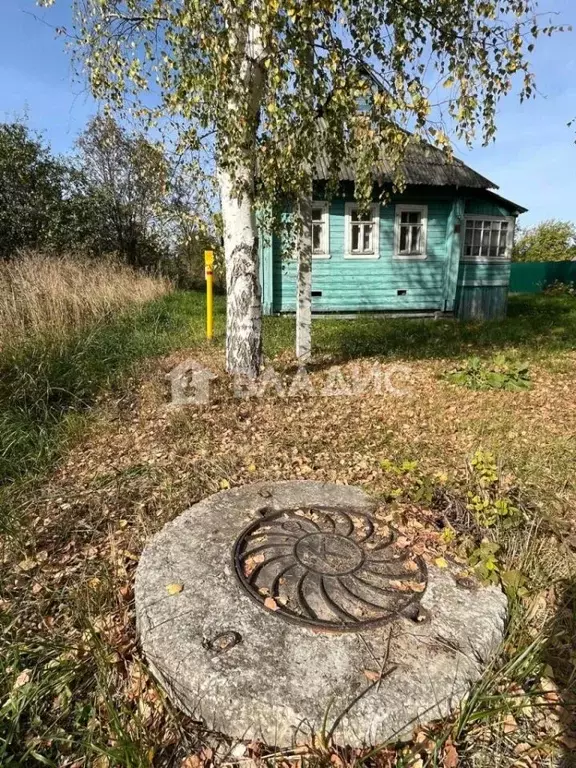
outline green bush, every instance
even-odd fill
[[[557,220],[545,220],[534,226],[523,229],[518,229],[512,257],[514,261],[525,262],[560,261],[568,261],[576,257],[576,226],[573,222]]]

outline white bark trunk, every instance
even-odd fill
[[[258,120],[264,81],[263,57],[264,53],[259,25],[253,24],[238,36],[236,29],[231,33],[234,40],[240,46],[242,53],[239,68],[240,81],[247,97],[247,112],[242,116],[243,111],[233,98],[229,104],[229,119],[233,120],[236,112],[246,121],[245,150],[244,162],[235,163],[229,168],[226,163],[226,137],[221,142],[220,149],[222,162],[218,171],[224,232],[224,246],[226,269],[227,303],[226,352],[226,367],[229,374],[239,374],[254,378],[258,377],[261,361],[262,335],[262,314],[259,274],[257,228],[252,200],[255,186],[254,153],[257,138]]]
[[[259,372],[261,360],[262,320],[261,309],[261,295],[259,273],[257,230],[253,206],[248,192],[235,193],[234,181],[238,179],[238,173],[243,174],[246,186],[252,188],[251,170],[236,171],[234,180],[226,170],[219,170],[218,174],[224,230],[224,246],[226,269],[227,299],[226,348],[226,367],[229,374],[241,374],[255,379]]]
[[[305,362],[311,358],[311,338],[312,316],[311,306],[312,268],[312,202],[310,197],[303,197],[299,202],[296,213],[296,245],[297,267],[297,297],[296,320],[296,356],[300,361]]]

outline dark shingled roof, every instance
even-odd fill
[[[450,158],[445,152],[429,144],[422,142],[411,141],[407,148],[403,164],[404,178],[406,183],[413,185],[452,186],[482,189],[498,189],[497,185],[472,169],[460,160],[454,157]],[[380,184],[393,182],[393,170],[389,161],[383,156],[376,164],[373,170],[374,180]],[[315,168],[315,179],[320,180],[327,180],[329,173],[328,158],[321,153],[316,157]],[[343,161],[340,173],[340,181],[353,181],[355,177],[354,167]]]

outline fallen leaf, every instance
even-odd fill
[[[21,687],[30,681],[30,669],[24,669],[18,676],[15,681],[13,685],[13,690],[17,689]]]
[[[248,556],[244,561],[243,566],[243,570],[246,577],[250,577],[251,575],[259,564],[264,562],[266,556],[262,553],[258,553],[260,554]]]
[[[230,484],[228,480],[226,479],[221,479],[219,485],[222,490],[228,489],[230,488]]]
[[[19,563],[18,566],[22,571],[27,572],[37,567],[38,563],[37,561],[29,558],[26,558]]]
[[[444,749],[444,768],[457,768],[459,760],[458,753],[455,746],[451,742],[447,742]]]
[[[256,471],[256,467],[255,464],[251,463],[253,464],[248,465],[247,470],[252,473]]]
[[[247,746],[243,743],[239,742],[230,750],[230,754],[235,758],[242,758],[246,754],[247,750]]]
[[[393,580],[389,582],[389,586],[394,589],[404,592],[412,591],[415,592],[423,592],[426,587],[426,583],[422,582],[410,581],[403,581]]]
[[[559,738],[559,740],[565,747],[571,751],[576,752],[576,735],[573,736],[569,734],[562,734]]]
[[[188,756],[183,759],[180,765],[180,768],[200,768],[203,762],[199,755],[194,754]]]
[[[522,742],[516,745],[513,751],[516,756],[519,756],[524,754],[530,751],[531,747],[530,743]]]
[[[509,713],[504,717],[503,724],[503,730],[505,734],[510,734],[515,732],[518,727],[517,722],[513,715]]]
[[[557,685],[555,681],[549,677],[542,677],[540,680],[540,686],[542,691],[548,692],[557,691]]]
[[[264,606],[270,610],[274,611],[279,610],[279,607],[275,600],[271,597],[267,597],[264,601]]]
[[[364,669],[363,672],[365,676],[369,681],[374,682],[378,682],[381,678],[381,674],[378,672],[372,670],[366,669]]]
[[[535,768],[535,763],[527,753],[518,760],[512,763],[512,768]]]
[[[175,595],[180,593],[183,589],[183,584],[177,583],[171,583],[166,586],[166,590],[169,595]]]
[[[448,564],[447,560],[443,557],[437,557],[434,562],[437,567],[442,568],[447,568]]]
[[[544,699],[549,702],[554,703],[561,701],[561,698],[557,691],[550,691],[544,694]]]
[[[423,751],[429,754],[433,753],[436,747],[436,742],[428,736],[427,732],[421,731],[415,735],[414,742],[417,747],[419,752]]]

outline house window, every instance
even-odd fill
[[[312,202],[312,254],[313,258],[329,258],[329,204],[326,202]]]
[[[479,216],[465,218],[465,227],[463,251],[464,260],[477,261],[503,260],[510,259],[513,243],[514,223],[513,219],[508,217],[491,218]]]
[[[368,212],[364,212],[357,206],[353,204],[346,204],[346,243],[345,258],[379,258],[379,204],[371,205]]]
[[[394,254],[396,258],[425,259],[427,255],[426,251],[427,229],[427,206],[404,205],[396,207],[395,230],[395,247]]]

